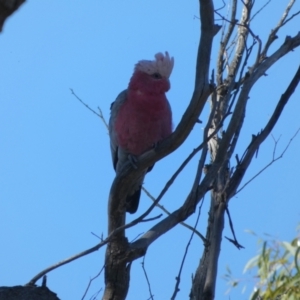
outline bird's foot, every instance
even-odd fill
[[[155,142],[152,146],[152,147],[155,151],[159,145],[161,142],[162,141],[159,141]]]
[[[135,169],[139,168],[137,166],[137,157],[131,154],[128,154],[128,159],[133,168]]]

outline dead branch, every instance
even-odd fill
[[[88,109],[92,112],[97,116],[101,118],[101,115],[99,114],[94,110],[87,104],[78,96],[77,95],[72,88],[70,88],[71,94],[82,104]]]
[[[152,292],[150,283],[149,278],[146,271],[145,266],[145,262],[146,254],[143,258],[142,264],[141,262],[142,267],[147,283],[150,296],[148,299],[154,300],[154,296]]]
[[[99,272],[95,276],[90,279],[86,289],[81,299],[81,300],[85,300],[84,299],[93,281],[100,276],[104,269],[104,265]],[[100,290],[99,293],[101,290],[100,288]]]
[[[234,239],[229,238],[225,236],[225,238],[229,240],[232,243],[240,250],[241,248],[245,248],[240,244],[238,243],[235,233],[233,224],[228,206],[226,208],[226,212],[228,217],[231,231],[234,238]]]
[[[26,285],[35,285],[36,282],[45,275],[51,271],[55,269],[71,262],[77,259],[82,257],[99,250],[102,246],[106,245],[111,238],[112,240],[113,234],[110,235],[110,236],[105,239],[105,240],[93,247],[84,251],[69,258],[55,264],[45,269],[33,277]]]
[[[98,113],[93,109],[86,103],[75,93],[73,89],[70,88],[71,94],[83,105],[89,110],[102,120],[106,128],[107,129],[108,129],[108,125],[103,115],[102,111],[100,107],[98,107],[99,113]]]
[[[194,231],[193,231],[187,244],[185,250],[181,263],[178,274],[175,279],[176,279],[176,282],[173,294],[171,298],[171,300],[175,300],[177,294],[180,290],[179,287],[181,276],[182,271],[183,267],[188,251],[190,245],[192,241],[194,235]],[[198,212],[198,213],[194,228],[196,228],[198,224],[201,213],[202,206],[204,201],[202,201],[199,207]]]
[[[262,51],[261,56],[262,59],[264,59],[267,55],[268,50],[272,44],[277,38],[277,34],[280,29],[281,28],[283,27],[285,23],[292,19],[291,17],[288,21],[287,18],[289,14],[289,13],[295,2],[295,0],[291,0],[288,4],[283,14],[276,27],[272,29],[264,48]],[[298,11],[297,15],[299,13]]]
[[[237,195],[240,192],[250,183],[255,179],[262,173],[267,169],[274,163],[278,160],[282,158],[292,142],[295,137],[296,137],[300,130],[300,128],[298,128],[294,135],[291,137],[288,143],[284,149],[281,153],[281,154],[276,157],[275,157],[278,140],[274,140],[275,145],[274,146],[273,151],[272,160],[267,164],[257,173],[245,183],[242,187],[238,189],[232,197]]]
[[[300,65],[299,67],[290,83],[285,92],[281,97],[272,115],[264,129],[255,138],[250,144],[245,155],[243,159],[237,167],[231,179],[231,182],[228,188],[227,193],[230,199],[235,193],[236,195],[236,190],[240,183],[247,169],[250,164],[253,157],[258,148],[270,133],[274,127],[278,120],[285,106],[298,85],[300,80]]]
[[[195,233],[198,236],[205,242],[205,239],[203,235],[197,230],[191,226],[184,222],[180,222],[179,224],[189,229]],[[145,187],[142,187],[142,189],[149,198],[154,202],[156,200]],[[162,205],[158,203],[155,205],[168,215],[172,214]]]
[[[262,10],[266,8],[266,6],[272,1],[270,0],[269,0],[264,4],[263,5],[259,10],[258,8],[258,11],[254,13],[250,20],[252,21]]]

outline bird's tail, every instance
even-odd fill
[[[141,194],[141,187],[143,186],[139,185],[136,189],[134,193],[130,195],[126,198],[126,212],[130,213],[132,214],[136,212],[138,208]],[[151,171],[153,169],[154,165],[151,165],[147,170],[141,177],[139,181],[138,179],[137,182],[140,182],[140,184],[144,183],[143,182],[144,177],[146,173]]]
[[[140,197],[141,193],[141,185],[133,194],[128,196],[126,200],[126,212],[133,214],[134,213],[137,211],[139,204]]]

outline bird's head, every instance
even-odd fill
[[[142,60],[138,62],[135,66],[134,73],[129,83],[129,87],[133,89],[138,90],[143,93],[158,94],[166,92],[170,89],[170,85],[169,78],[171,74],[174,64],[174,58],[169,56],[168,52],[165,52],[165,56],[163,53],[157,53],[155,56],[155,60],[152,61],[148,60]]]

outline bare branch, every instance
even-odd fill
[[[184,222],[180,222],[179,224],[189,229],[195,233],[198,236],[203,240],[201,241],[205,241],[205,239],[203,235],[201,233],[191,226]],[[154,202],[156,200],[145,187],[142,187],[142,189],[150,199]],[[172,214],[162,205],[158,203],[155,205],[168,215]]]
[[[237,195],[240,191],[241,191],[250,183],[262,173],[273,164],[273,163],[282,158],[289,147],[293,140],[299,132],[300,130],[300,128],[298,128],[296,132],[291,138],[286,146],[279,156],[275,157],[275,154],[277,146],[278,140],[274,140],[275,146],[274,144],[272,160],[265,166],[256,174],[250,179],[240,188],[237,190],[233,196]]]
[[[100,114],[99,114],[94,110],[87,105],[82,99],[78,97],[76,93],[74,92],[72,88],[70,88],[71,94],[78,100],[88,109],[96,115],[101,118]]]
[[[81,299],[81,300],[85,300],[84,299],[90,287],[92,282],[97,278],[100,276],[104,269],[104,266],[103,266],[100,271],[99,271],[97,275],[96,275],[92,278],[90,279],[87,287],[84,293],[82,298]]]
[[[160,215],[150,218],[146,219],[142,219],[140,222],[147,222],[152,221],[158,219],[163,215],[161,213]]]
[[[108,129],[109,128],[108,124],[105,119],[101,109],[102,108],[98,107],[99,112],[99,116],[103,122],[106,128]]]
[[[232,232],[234,239],[231,239],[225,236],[225,238],[226,238],[231,242],[240,250],[241,248],[245,248],[243,246],[239,244],[236,238],[235,232],[234,229],[233,224],[228,206],[226,208],[226,212],[228,216],[231,232]]]
[[[291,18],[288,20],[286,20],[288,16],[291,9],[295,2],[295,0],[291,0],[288,4],[280,20],[277,25],[274,29],[272,29],[264,48],[261,55],[261,59],[263,59],[267,56],[267,52],[271,45],[277,38],[277,34],[281,27],[283,27],[285,23],[289,21]],[[298,11],[297,15],[299,13]]]
[[[142,263],[141,262],[142,267],[147,283],[150,296],[150,298],[147,298],[153,300],[154,298],[154,296],[152,292],[150,283],[145,267],[145,261],[146,255],[144,255]]]
[[[237,23],[236,16],[237,0],[233,0],[232,3],[231,16],[230,20],[228,24],[229,24],[225,37],[222,39],[218,55],[217,62],[217,83],[219,87],[222,83],[223,85],[223,80],[222,76],[224,67],[223,64],[223,59],[225,52],[225,50],[227,46],[236,24]]]
[[[71,94],[78,100],[88,109],[92,112],[98,117],[102,120],[107,129],[108,129],[108,125],[103,115],[102,111],[100,107],[98,107],[99,113],[96,112],[96,111],[89,107],[89,105],[87,104],[78,96],[77,95],[73,90],[73,89],[70,88]]]
[[[171,298],[171,300],[175,300],[177,294],[180,290],[179,287],[181,275],[183,267],[188,251],[188,249],[190,245],[194,235],[194,231],[193,231],[188,242],[186,246],[184,255],[183,256],[178,274],[176,277],[176,282],[173,294]],[[204,201],[202,201],[199,207],[198,213],[194,228],[196,228],[199,221],[199,220],[201,213],[201,209]]]
[[[124,225],[118,228],[109,234],[109,236],[96,245],[91,248],[90,248],[71,257],[53,265],[45,269],[32,278],[27,284],[28,285],[33,285],[41,278],[46,274],[55,269],[71,262],[89,254],[99,250],[102,247],[112,240],[117,234],[127,228],[129,228],[137,224],[137,223],[151,221],[159,218],[161,215],[151,218],[145,220],[143,214],[142,216],[133,221],[126,225]]]
[[[300,14],[300,11],[298,11],[292,15],[291,16],[291,17],[285,20],[283,24],[284,25],[288,22],[290,21],[295,17]]]
[[[252,21],[267,5],[272,1],[270,0],[268,1],[259,9],[258,10],[255,14],[254,12],[254,14],[251,18],[250,20]]]
[[[228,148],[232,138],[236,132],[236,129],[244,113],[244,109],[247,103],[249,93],[251,89],[254,84],[259,78],[265,74],[266,70],[272,66],[275,62],[287,53],[296,47],[300,45],[300,32],[294,38],[288,37],[279,49],[276,51],[269,57],[260,64],[260,65],[250,72],[243,85],[234,111],[230,122],[227,128],[226,134],[223,138],[220,144],[220,149],[219,154],[221,159],[223,151]]]
[[[236,8],[237,7],[233,6],[232,15],[230,20],[221,15],[219,12],[215,11],[216,14],[224,21],[228,22],[230,25],[228,30],[229,30],[224,39],[224,44],[223,46],[223,42],[221,42],[221,50],[224,46],[223,52],[224,54],[224,51],[229,41],[230,36],[231,37],[234,27],[237,26],[243,27],[248,30],[252,37],[256,40],[260,41],[259,37],[252,31],[249,25],[249,23],[252,18],[250,20],[250,12],[251,4],[246,3],[244,7],[248,7],[249,11],[248,15],[247,13],[247,18],[249,19],[246,19],[239,23],[239,21],[232,17],[235,17],[235,12]],[[226,41],[226,45],[225,43]]]
[[[236,190],[242,179],[255,153],[260,145],[266,138],[270,133],[274,127],[278,120],[286,104],[295,90],[299,83],[300,79],[300,65],[289,85],[285,92],[281,97],[272,115],[267,124],[260,134],[258,134],[248,147],[247,153],[245,155],[243,159],[237,167],[232,177],[231,182],[228,188],[227,192],[229,199],[234,195]]]
[[[95,246],[84,251],[71,257],[53,265],[45,269],[32,278],[26,285],[34,285],[38,280],[51,271],[55,269],[71,262],[77,259],[87,255],[93,252],[97,251],[103,246],[109,242],[109,241],[113,236],[113,234],[112,234],[103,241]]]

